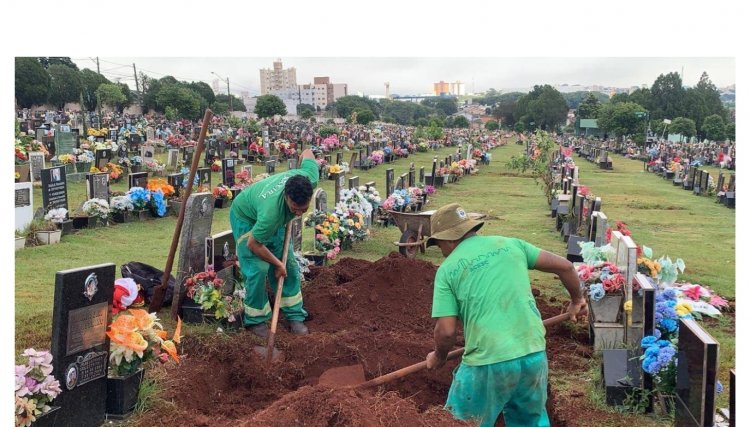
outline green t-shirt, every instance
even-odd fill
[[[284,195],[284,187],[289,178],[295,175],[303,175],[310,179],[314,189],[317,185],[319,177],[319,170],[316,160],[306,158],[301,163],[299,169],[294,169],[270,176],[242,191],[232,204],[233,211],[238,215],[254,225],[251,231],[255,240],[267,246],[280,227],[284,226],[295,216],[287,206]]]
[[[510,360],[536,352],[545,350],[545,330],[531,290],[528,269],[533,269],[541,250],[523,240],[498,236],[474,236],[462,242],[439,267],[435,277],[432,318],[456,316],[462,320],[465,340],[463,363],[472,366],[480,366]]]

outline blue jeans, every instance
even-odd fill
[[[482,427],[492,427],[502,412],[507,427],[549,427],[550,424],[546,410],[548,366],[546,352],[542,351],[507,361],[481,366],[469,366],[462,363],[456,368],[446,404],[446,409],[450,410],[456,418],[463,420],[477,419]]]

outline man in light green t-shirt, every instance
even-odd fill
[[[570,262],[561,257],[542,250],[520,239],[497,236],[478,236],[476,232],[484,222],[471,219],[457,202],[441,207],[431,216],[431,235],[426,246],[437,245],[446,258],[435,275],[432,316],[437,319],[434,333],[435,349],[426,358],[428,368],[436,369],[442,366],[455,343],[458,320],[462,322],[465,341],[465,350],[462,362],[456,370],[445,406],[460,420],[477,419],[481,426],[493,426],[501,412],[507,426],[550,426],[545,407],[547,395],[547,364],[544,326],[531,291],[528,269],[534,269],[557,274],[572,297],[568,311],[572,318],[587,311],[575,270]]]
[[[283,243],[286,225],[296,216],[300,216],[309,209],[313,188],[318,184],[319,170],[312,151],[308,149],[303,152],[300,168],[273,175],[254,184],[240,193],[232,204],[229,219],[237,245],[237,251],[241,271],[244,277],[245,291],[243,322],[246,328],[264,339],[268,336],[267,320],[271,317],[271,309],[265,286],[267,278],[274,292],[279,279],[284,276],[280,309],[288,321],[292,332],[298,334],[308,334],[308,329],[303,323],[308,313],[304,310],[300,284],[300,274],[291,244],[288,250],[288,258],[285,266],[281,261],[283,257]]]

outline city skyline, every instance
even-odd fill
[[[280,57],[285,68],[296,68],[298,84],[312,83],[314,78],[326,76],[334,81],[348,84],[350,94],[385,95],[385,81],[390,83],[390,94],[407,95],[432,93],[433,84],[440,81],[465,83],[466,93],[480,93],[492,88],[499,90],[527,90],[537,84],[595,86],[625,88],[652,84],[659,74],[674,72],[683,73],[683,85],[694,86],[704,70],[717,88],[735,84],[735,58],[470,58],[366,58],[334,57],[330,58]],[[135,89],[133,67],[157,79],[169,74],[180,80],[205,82],[214,87],[214,80],[220,80],[218,93],[225,93],[227,77],[232,94],[239,96],[240,92],[249,92],[252,97],[260,94],[259,70],[270,68],[277,58],[269,57],[245,58],[170,58],[148,57],[99,57],[99,67],[103,75],[113,81],[117,79]],[[96,70],[95,57],[76,58],[72,60],[81,68]]]

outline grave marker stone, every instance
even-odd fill
[[[147,187],[148,176],[148,172],[136,172],[128,174],[128,183],[129,187],[127,188],[140,187],[146,189]]]
[[[145,144],[140,147],[140,152],[141,156],[144,160],[153,160],[153,159],[155,155],[155,147],[152,145]]]
[[[54,301],[52,320],[52,342],[51,351],[54,362],[53,375],[59,382],[63,391],[55,400],[55,405],[61,407],[56,418],[56,425],[67,426],[98,427],[104,423],[105,418],[107,391],[107,375],[110,344],[106,332],[111,316],[110,306],[113,297],[115,273],[115,264],[110,263],[56,272],[55,280]]]
[[[236,259],[236,243],[231,229],[223,232],[205,238],[205,246],[204,271],[211,266],[219,277],[224,281],[223,294],[233,293],[234,277],[235,272],[233,263]]]
[[[408,187],[413,187],[416,185],[415,180],[415,169],[414,164],[412,161],[408,172]]]
[[[187,146],[182,148],[183,152],[183,163],[186,165],[191,165],[192,163],[193,156],[195,151],[195,147],[193,146]]]
[[[129,150],[132,152],[137,152],[138,150],[139,145],[141,144],[142,140],[140,135],[136,133],[128,135],[128,142]]]
[[[315,206],[315,211],[323,211],[323,212],[327,211],[327,193],[321,188],[317,188],[314,194]]]
[[[91,199],[95,198],[107,200],[109,203],[109,174],[105,172],[106,173],[87,173],[86,178],[87,184],[86,188],[87,192],[87,198]]]
[[[358,189],[359,187],[359,177],[357,176],[352,176],[354,177],[350,177],[348,181],[348,188],[351,189]]]
[[[339,165],[343,162],[343,152],[340,151],[336,153],[336,164],[340,164]]]
[[[198,185],[206,187],[210,190],[211,188],[211,168],[198,168],[196,173],[199,178]]]
[[[352,153],[350,161],[350,167],[353,168],[355,167],[360,168],[361,166],[360,162],[357,159],[357,153]]]
[[[95,151],[95,167],[100,170],[105,169],[108,162],[109,163],[112,157],[112,149],[100,149]]]
[[[338,203],[343,190],[345,189],[345,175],[342,171],[338,173],[332,174],[334,182],[334,190],[335,202]]]
[[[108,133],[108,139],[112,141],[117,141],[118,139],[118,129],[116,128],[109,128]]]
[[[155,138],[155,132],[153,128],[149,126],[146,130],[146,140],[149,141],[154,140]]]
[[[168,184],[174,188],[174,197],[179,198],[184,178],[183,174],[177,173],[169,174],[168,173],[167,178]]]
[[[171,169],[176,169],[178,161],[179,151],[178,149],[169,149],[168,151],[166,168]]]
[[[234,176],[235,174],[235,169],[237,160],[232,158],[223,158],[222,161],[222,181],[224,185],[230,188],[234,188],[235,182]]]
[[[276,161],[277,160],[269,160],[265,162],[266,169],[266,173],[270,174],[268,175],[272,175],[275,173]]]
[[[253,178],[253,165],[251,164],[247,165],[243,165],[242,168],[243,171],[247,171],[249,175],[250,178]]]
[[[399,189],[405,189],[408,182],[408,173],[404,173],[399,176],[397,187]]]
[[[15,230],[22,230],[32,222],[33,218],[33,197],[32,184],[29,182],[22,182],[18,183],[15,183]]]
[[[679,335],[675,391],[676,395],[675,410],[675,421],[677,426],[703,426],[712,427],[714,423],[715,396],[718,362],[719,343],[698,324],[694,319],[680,319],[678,333]]]
[[[296,169],[298,165],[297,160],[296,158],[291,158],[287,160],[288,165],[287,163],[288,170]]]
[[[178,288],[181,302],[185,292],[182,285],[185,279],[195,273],[203,271],[205,260],[204,248],[206,238],[210,235],[214,209],[214,203],[211,193],[192,193],[186,202],[184,224],[182,228],[180,237],[179,258],[176,276],[176,284]]]
[[[72,154],[75,150],[77,146],[77,136],[71,132],[56,131],[54,137],[54,155],[67,154]],[[53,147],[49,147],[50,149]]]
[[[422,165],[419,170],[419,183],[424,184],[425,182],[425,177],[424,168]]]
[[[702,177],[701,186],[700,190],[701,194],[707,194],[709,190],[709,180],[710,176],[709,172],[704,170],[703,172],[702,170]]]
[[[291,236],[293,247],[293,251],[298,252],[302,250],[302,240],[303,222],[301,217],[295,217],[291,222]]]
[[[63,165],[54,167],[43,169],[41,173],[42,191],[43,206],[46,212],[51,209],[56,208],[63,208],[68,209],[67,189],[65,168]]]
[[[386,171],[386,198],[390,196],[394,191],[394,169],[389,167]]]
[[[44,153],[40,152],[28,152],[30,171],[31,182],[36,182],[41,180],[41,172],[45,167],[45,162]]]
[[[606,215],[602,212],[593,212],[592,215],[592,222],[590,232],[593,236],[589,239],[595,242],[595,247],[600,247],[605,244],[606,230],[608,227],[608,219]]]

